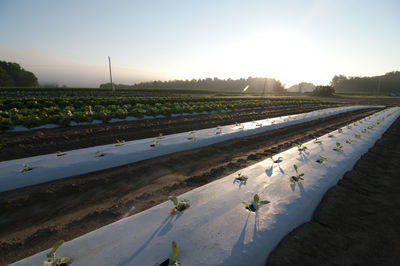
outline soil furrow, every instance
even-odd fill
[[[50,247],[54,243],[60,239],[69,240],[105,225],[118,220],[124,216],[142,211],[165,201],[169,195],[178,195],[227,175],[287,149],[298,143],[305,142],[319,136],[378,111],[377,109],[355,111],[337,115],[256,135],[232,140],[193,150],[173,154],[114,168],[2,193],[0,193],[0,257],[4,257],[8,262],[12,262]],[[134,212],[129,212],[134,204]]]

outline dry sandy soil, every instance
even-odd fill
[[[294,230],[284,238],[270,256],[267,265],[391,265],[400,265],[400,150],[400,117],[388,130],[381,139],[377,141],[374,147],[358,161],[353,169],[345,174],[342,180],[327,192],[314,214],[311,221],[304,224]]]
[[[69,240],[120,219],[124,216],[132,214],[128,211],[135,205],[135,213],[142,211],[167,200],[168,196],[180,194],[213,181],[289,148],[296,144],[310,140],[377,111],[376,109],[365,109],[341,114],[248,137],[230,140],[225,142],[193,150],[173,154],[114,168],[6,192],[0,193],[0,254],[8,263],[13,262],[48,248],[60,239]]]

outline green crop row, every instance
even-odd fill
[[[0,99],[0,130],[8,130],[17,125],[21,125],[30,128],[48,124],[55,124],[63,126],[69,125],[71,121],[78,122],[91,122],[94,120],[100,120],[106,122],[113,118],[118,118],[123,119],[129,116],[140,118],[144,116],[152,116],[163,115],[168,117],[172,114],[180,114],[184,113],[237,110],[244,108],[255,108],[265,106],[290,105],[317,104],[321,102],[313,100],[283,99],[242,98],[222,98],[200,97],[58,97],[54,98],[16,98]]]

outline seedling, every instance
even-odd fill
[[[362,131],[362,133],[369,133],[365,127]]]
[[[178,257],[179,251],[177,247],[177,245],[175,241],[172,241],[172,259],[170,263],[167,265],[172,266],[180,266],[180,262],[176,260],[177,255]]]
[[[341,152],[343,151],[343,146],[338,142],[336,142],[336,148],[332,149],[339,152]]]
[[[361,137],[361,135],[359,134],[355,134],[354,137],[360,139]]]
[[[264,125],[261,123],[257,123],[256,126],[261,127]]]
[[[95,158],[102,157],[105,155],[99,151],[98,150],[95,154]]]
[[[331,138],[335,136],[333,134],[329,134],[328,137]]]
[[[65,266],[70,260],[70,258],[66,257],[62,257],[61,259],[57,259],[56,254],[57,249],[64,243],[64,240],[61,240],[59,241],[53,245],[51,252],[47,253],[46,255],[47,259],[44,261],[43,265],[46,266]]]
[[[249,178],[245,175],[240,174],[242,173],[238,173],[238,177],[235,178],[235,182],[236,180],[239,181],[246,183],[248,179]]]
[[[320,156],[321,157],[317,160],[315,161],[318,163],[322,164],[328,161],[326,157]]]
[[[276,159],[273,158],[273,156],[270,156],[270,157],[273,162],[274,163],[278,163],[282,162],[283,157],[279,157]]]
[[[356,140],[352,139],[346,139],[346,143],[351,144],[357,142]]]
[[[25,163],[24,165],[23,163],[23,169],[20,170],[21,173],[27,172],[32,170],[33,168],[29,166],[29,165]]]
[[[347,128],[350,129],[353,127],[351,125],[347,125]]]
[[[171,196],[168,199],[172,201],[175,207],[170,210],[170,214],[174,214],[178,212],[181,212],[188,208],[190,206],[189,204],[189,200],[187,200],[185,199],[179,202],[177,197]]]
[[[161,143],[159,141],[155,140],[153,140],[152,144],[149,145],[152,147],[161,146]]]
[[[217,135],[222,134],[222,129],[221,128],[217,128],[216,133]]]
[[[344,132],[343,131],[343,129],[339,128],[338,131],[340,133]]]
[[[269,203],[271,203],[270,202],[266,200],[262,201],[259,200],[259,198],[258,194],[255,194],[253,200],[250,204],[246,202],[242,202],[245,206],[246,209],[253,212],[257,212],[258,211],[260,207]]]
[[[322,144],[322,141],[318,138],[317,137],[314,141],[314,143],[318,144]]]
[[[56,156],[62,156],[66,154],[65,152],[57,151],[56,154]]]
[[[163,134],[161,133],[160,132],[158,137],[156,138],[161,139],[163,138]]]
[[[301,144],[296,144],[297,147],[299,152],[304,152],[308,149],[307,146],[305,146]]]
[[[115,146],[119,146],[123,145],[124,142],[125,144],[125,140],[120,141],[119,139],[116,139],[116,143]]]
[[[303,177],[304,175],[304,173],[300,173],[299,175],[298,171],[298,167],[299,166],[295,165],[293,166],[296,172],[296,176],[292,176],[290,179],[290,182],[294,183],[296,182],[298,182],[305,179]]]

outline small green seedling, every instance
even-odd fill
[[[346,139],[346,143],[350,144],[358,142],[356,140],[352,139]]]
[[[161,143],[159,141],[155,140],[153,140],[152,144],[149,145],[152,147],[161,146]]]
[[[178,212],[181,212],[188,208],[190,206],[189,204],[189,200],[187,200],[185,199],[179,202],[177,197],[171,196],[168,199],[172,201],[175,207],[170,210],[170,214],[174,214]]]
[[[299,166],[295,165],[293,166],[296,172],[296,176],[292,176],[290,179],[290,182],[294,183],[296,182],[298,182],[305,179],[303,177],[304,175],[304,173],[300,173],[299,175],[298,171],[298,167]]]
[[[351,125],[347,125],[347,128],[350,129],[353,127]]]
[[[43,265],[46,266],[65,266],[70,260],[70,258],[66,257],[60,258],[62,259],[57,259],[56,254],[57,249],[65,242],[62,240],[59,241],[53,245],[51,252],[47,253],[46,255],[47,259],[44,261]]]
[[[161,139],[163,138],[163,134],[161,133],[160,132],[158,137],[156,138]]]
[[[296,144],[297,147],[299,152],[304,152],[308,149],[307,146],[305,146],[301,144]]]
[[[27,172],[32,170],[33,168],[29,166],[29,165],[25,163],[24,165],[23,163],[23,169],[20,170],[21,173]]]
[[[66,153],[65,152],[57,151],[56,154],[56,156],[60,157],[61,156],[65,155]]]
[[[328,137],[331,138],[335,136],[333,134],[329,134]]]
[[[343,151],[343,146],[338,142],[336,142],[336,148],[332,149],[339,152],[341,152]]]
[[[283,161],[283,159],[282,161],[283,157],[279,157],[276,159],[273,158],[273,156],[270,156],[270,157],[274,164],[275,163],[279,163]]]
[[[238,173],[238,177],[235,178],[235,180],[243,182],[247,182],[248,178],[246,175],[242,175],[241,173]]]
[[[217,128],[216,133],[217,135],[222,134],[222,129],[221,128]]]
[[[343,131],[343,129],[339,128],[338,131],[340,133],[344,132]]]
[[[355,134],[354,137],[360,139],[361,137],[361,135],[359,134]]]
[[[369,133],[365,127],[362,131],[362,133]]]
[[[315,161],[318,163],[322,164],[328,161],[328,159],[326,157],[320,156],[321,157],[317,160]]]
[[[262,201],[259,200],[259,198],[258,194],[255,194],[253,200],[253,202],[249,204],[250,203],[245,202],[242,202],[245,206],[246,209],[253,212],[257,212],[258,211],[260,207],[269,203],[271,203],[270,202],[266,200]]]
[[[119,139],[116,139],[116,143],[115,146],[119,146],[123,145],[124,142],[125,144],[125,140],[120,141]]]
[[[322,141],[318,138],[317,137],[314,141],[314,143],[318,144],[322,144]]]
[[[256,126],[261,127],[264,125],[261,123],[257,123]]]
[[[95,158],[102,157],[105,155],[99,151],[98,150],[95,154]]]
[[[177,245],[175,241],[172,241],[172,259],[170,264],[168,265],[173,266],[180,266],[180,261],[179,263],[176,259],[177,255],[178,257],[179,251],[177,247]]]

